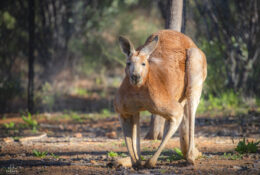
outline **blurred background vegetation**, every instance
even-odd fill
[[[35,74],[34,81],[34,112],[48,112],[67,111],[113,113],[113,107],[112,103],[115,91],[124,76],[125,57],[120,51],[117,40],[118,35],[124,35],[131,39],[135,46],[141,45],[151,33],[165,28],[165,16],[163,8],[166,3],[162,0],[81,0],[47,0],[41,1],[35,0],[34,9],[35,17],[33,54],[35,58],[34,67]],[[259,3],[255,0],[246,1],[240,0],[232,0],[228,1],[222,0],[215,1],[201,0],[186,0],[184,13],[185,33],[192,38],[195,42],[206,54],[208,63],[208,75],[201,102],[198,110],[199,114],[211,115],[212,113],[227,114],[245,113],[251,110],[259,110],[260,100],[260,61],[259,56],[260,48],[259,43],[260,39],[259,24]],[[28,60],[29,52],[28,48],[29,42],[29,34],[28,29],[30,25],[28,17],[30,11],[28,1],[16,0],[0,1],[0,113],[21,112],[27,110]]]

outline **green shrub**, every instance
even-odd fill
[[[248,153],[256,153],[258,148],[257,147],[257,146],[260,142],[260,141],[256,142],[250,141],[252,142],[248,142],[247,140],[247,144],[244,137],[243,141],[239,141],[239,142],[236,148],[235,147],[235,151],[236,151],[241,154]]]
[[[180,160],[184,158],[183,155],[182,151],[178,148],[174,148],[175,153],[168,158],[168,159],[166,160],[171,162],[175,160]]]
[[[118,153],[112,151],[108,152],[107,156],[108,155],[110,157],[118,157]]]
[[[84,96],[88,95],[88,93],[87,89],[83,88],[76,88],[75,90],[75,94],[80,96]]]
[[[122,153],[118,155],[121,157],[126,157],[128,156],[124,153]],[[142,156],[141,155],[141,157],[142,157]]]
[[[111,114],[110,110],[106,109],[103,109],[101,113],[103,115],[101,116],[107,117],[111,115]]]
[[[242,154],[238,154],[224,153],[224,156],[223,154],[222,158],[230,160],[238,160],[242,159],[243,155]]]
[[[174,150],[177,154],[178,155],[183,158],[183,154],[181,150],[178,148],[174,148]]]
[[[74,112],[73,112],[69,114],[74,121],[82,123],[80,122],[84,122],[83,121],[81,117],[78,113]]]
[[[51,156],[55,159],[59,159],[59,156],[54,154],[55,153],[51,153]]]
[[[27,127],[31,128],[35,133],[37,131],[38,123],[37,121],[33,119],[30,113],[29,112],[27,118],[26,116],[22,116],[23,121],[26,123]]]
[[[43,152],[37,150],[33,150],[33,154],[35,157],[44,158],[45,158],[48,153],[47,151],[43,151]]]
[[[242,98],[237,94],[232,91],[226,91],[228,92],[224,92],[218,95],[209,94],[206,96],[201,97],[201,99],[198,108],[198,113],[203,113],[209,111],[221,111],[236,110],[239,108],[243,107],[244,105],[242,102]]]
[[[68,120],[72,120],[76,122],[80,122],[79,123],[83,122],[83,117],[81,117],[81,115],[79,113],[71,111],[64,111],[64,115],[63,113],[60,117]]]
[[[4,127],[7,129],[14,129],[15,127],[15,123],[13,122],[9,122],[11,123],[4,123]]]

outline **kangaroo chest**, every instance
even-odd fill
[[[140,111],[148,110],[152,113],[157,113],[158,110],[159,112],[161,108],[170,108],[173,97],[164,89],[160,89],[159,91],[161,92],[157,92],[157,90],[150,89],[149,91],[148,89],[144,91],[130,91],[124,92],[124,94],[119,96],[122,97],[116,101],[117,109],[117,110],[123,112],[121,113],[130,114],[134,114],[139,112]]]

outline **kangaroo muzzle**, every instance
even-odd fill
[[[138,75],[133,74],[133,76],[132,74],[130,78],[131,84],[136,85],[140,83],[141,81],[141,77],[142,76]]]

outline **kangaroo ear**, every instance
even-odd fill
[[[135,50],[133,44],[126,38],[122,36],[119,36],[118,40],[119,40],[120,47],[123,53],[128,57],[133,53],[135,52]]]
[[[144,47],[140,50],[140,53],[145,55],[149,55],[153,53],[152,52],[156,49],[158,42],[159,38],[158,35],[156,35],[151,42],[150,42]]]

